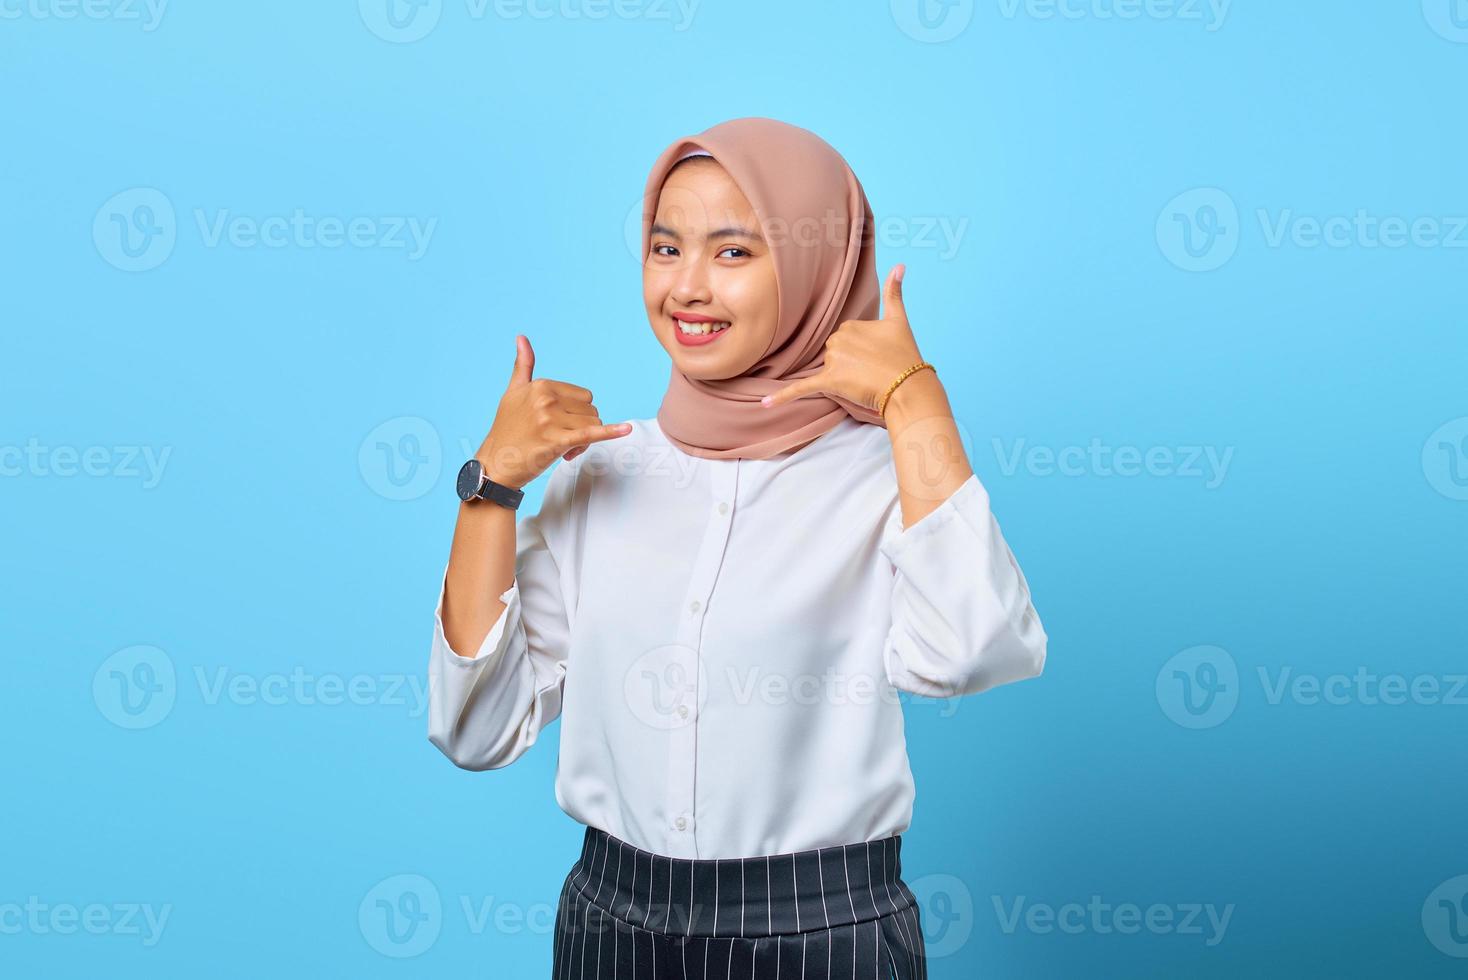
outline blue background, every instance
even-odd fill
[[[1112,0],[1072,0],[1062,8],[988,0],[920,13],[910,4],[765,3],[632,4],[619,15],[568,0],[516,17],[444,0],[395,30],[377,3],[171,3],[160,20],[111,0],[80,16],[62,0],[4,0],[0,22],[0,432],[5,753],[0,844],[0,972],[8,976],[546,976],[554,901],[581,839],[552,796],[558,727],[513,767],[479,775],[457,770],[428,743],[422,701],[433,607],[456,511],[451,474],[486,433],[523,331],[536,347],[538,374],[589,386],[606,421],[655,415],[669,368],[646,323],[627,222],[653,158],[673,139],[735,116],[768,115],[816,130],[847,157],[894,234],[879,247],[880,269],[907,262],[906,303],[926,359],[936,363],[1052,640],[1044,677],[955,702],[906,703],[918,798],[903,873],[923,897],[933,977],[1462,976],[1468,945],[1464,690],[1443,704],[1465,662],[1468,392],[1464,389],[1468,3],[1233,2],[1224,16],[1190,0],[1116,11]],[[1092,901],[1232,908],[1223,938],[1168,928],[1120,934],[1088,916],[1069,932],[1009,912]],[[1441,695],[1382,705],[1352,686],[1339,705],[1270,694],[1280,677],[1357,674],[1436,678]],[[355,246],[289,232],[280,247],[210,236],[219,221],[293,215],[366,222]],[[1354,226],[1331,246],[1311,242],[1308,221],[1358,215],[1415,221],[1458,244],[1384,246]],[[1076,451],[1094,444],[1163,461],[1131,477]],[[421,256],[391,244],[404,217],[433,229]],[[1215,480],[1185,464],[1190,446],[1231,454]],[[128,903],[169,911],[161,936],[139,935]],[[418,932],[391,931],[377,901],[407,912],[418,898]],[[91,904],[102,934],[56,929]],[[152,481],[129,446],[167,461]],[[964,227],[955,250],[924,229]],[[21,921],[32,895],[48,917]]]

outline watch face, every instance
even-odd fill
[[[477,459],[470,459],[461,468],[457,480],[456,490],[461,500],[467,501],[475,496],[480,486],[481,480],[482,467]]]

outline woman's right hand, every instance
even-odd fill
[[[572,460],[594,442],[625,436],[631,431],[630,423],[602,424],[588,388],[544,378],[532,379],[535,355],[527,337],[517,334],[517,354],[509,385],[500,402],[490,431],[476,455],[490,479],[517,489],[525,486],[551,466],[557,457]]]

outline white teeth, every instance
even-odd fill
[[[713,323],[688,323],[674,318],[681,331],[686,334],[698,335],[707,334],[728,328],[731,323],[724,321]]]

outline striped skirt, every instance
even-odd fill
[[[641,850],[596,828],[587,827],[581,856],[568,874],[560,896],[554,934],[553,980],[872,980],[926,980],[927,970],[921,917],[915,896],[901,878],[900,835],[872,841],[745,859],[677,859]]]

